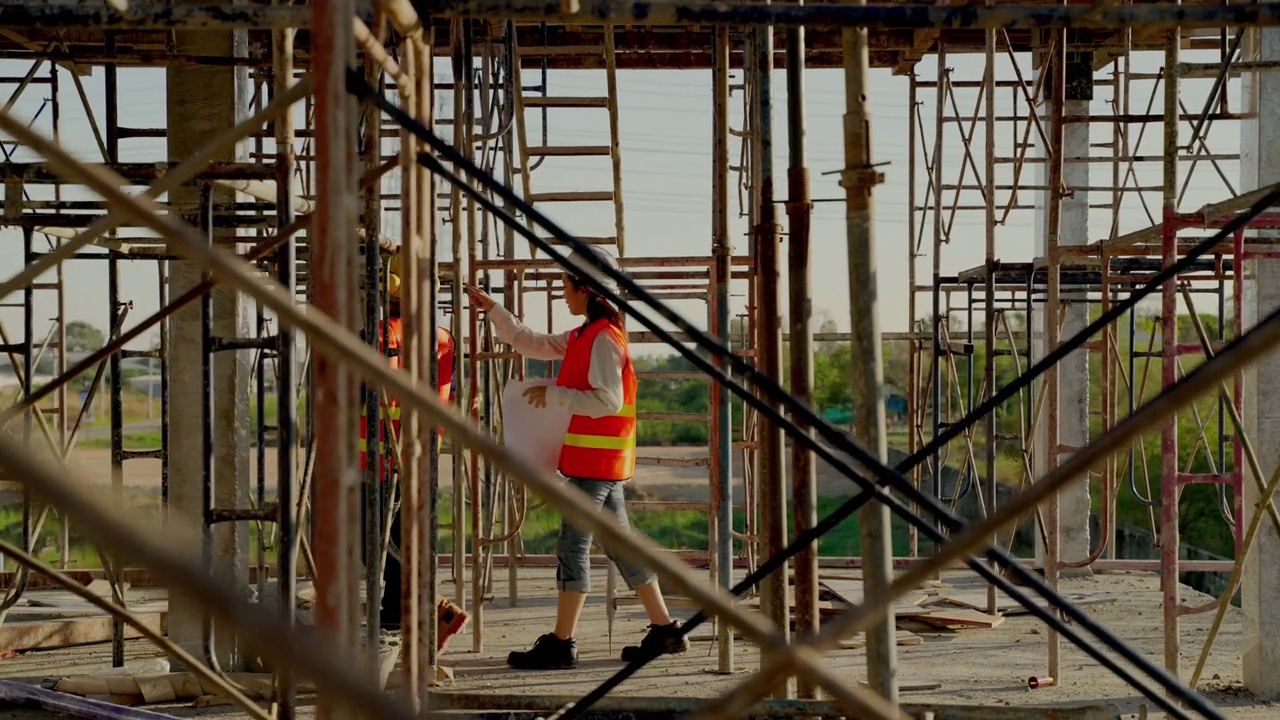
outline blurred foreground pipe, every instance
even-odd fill
[[[127,707],[67,694],[61,693],[6,680],[0,680],[0,706],[8,709],[21,708],[36,709],[73,717],[112,720],[172,720],[171,716],[155,712]]]

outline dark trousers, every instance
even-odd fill
[[[388,553],[383,574],[384,589],[381,603],[380,622],[383,627],[399,627],[401,618],[403,579],[402,563],[393,555]],[[391,518],[390,533],[391,544],[398,549],[401,545],[401,511],[398,506]],[[439,438],[433,433],[430,439],[430,450],[437,450]],[[386,504],[391,502],[391,498],[386,496],[385,485],[383,503],[380,512],[385,513]],[[424,521],[430,518],[424,517]]]

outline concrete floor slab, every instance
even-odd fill
[[[937,685],[937,689],[903,692],[903,703],[989,705],[1005,708],[1113,703],[1124,717],[1136,718],[1147,700],[1083,653],[1064,644],[1063,675],[1053,687],[1028,691],[1027,678],[1045,673],[1046,633],[1038,619],[1026,615],[1009,617],[997,627],[924,635],[924,643],[898,647],[901,684]],[[455,671],[455,681],[447,691],[491,694],[581,696],[623,666],[618,656],[623,645],[638,642],[647,623],[638,606],[620,607],[611,650],[607,634],[603,592],[592,595],[579,631],[580,666],[572,670],[539,673],[510,671],[504,664],[508,651],[524,647],[551,627],[554,610],[554,569],[530,568],[520,572],[520,603],[508,606],[504,572],[494,587],[497,600],[485,607],[484,652],[471,653],[473,627],[455,637],[443,659]],[[1064,593],[1111,593],[1116,601],[1087,607],[1087,612],[1145,656],[1159,661],[1163,636],[1157,579],[1153,574],[1106,574],[1063,580]],[[734,676],[717,675],[714,643],[705,639],[694,642],[691,653],[660,659],[616,689],[619,696],[709,698],[732,688],[758,667],[758,651],[739,641],[736,656],[740,672]],[[1228,717],[1249,720],[1276,717],[1280,708],[1251,698],[1241,686],[1239,655],[1242,639],[1239,610],[1230,610],[1200,688]],[[111,665],[108,644],[23,654],[0,662],[0,677],[37,683],[47,677],[100,672]],[[853,683],[865,677],[865,651],[855,648],[831,652],[828,669]],[[1193,666],[1213,616],[1204,614],[1183,618],[1184,665]],[[230,707],[196,709],[170,706],[162,710],[178,716],[241,717]],[[977,577],[958,571],[944,574],[944,581],[961,590],[976,588]],[[143,641],[128,642],[129,659],[158,655]],[[1193,604],[1209,599],[1185,587],[1183,592]],[[300,717],[311,717],[311,699],[304,697]],[[687,617],[693,610],[675,607],[675,613]],[[0,717],[27,718],[0,710]],[[710,632],[697,631],[696,636],[707,638]]]

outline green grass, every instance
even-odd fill
[[[671,550],[708,550],[708,518],[706,513],[689,510],[666,511],[662,510],[636,510],[627,512],[632,526],[665,548]],[[529,512],[522,527],[522,534],[525,552],[531,554],[554,554],[561,517],[552,507],[544,506]],[[823,556],[855,556],[861,553],[858,519],[856,515],[841,523],[820,539],[819,554]],[[909,542],[906,525],[898,517],[892,521],[894,554],[904,556],[908,554]],[[848,497],[835,498],[820,498],[818,505],[818,518],[825,517],[835,511]],[[452,521],[452,507],[442,498],[439,514],[441,525]],[[734,518],[735,529],[741,533],[744,529],[744,512],[735,511]],[[451,533],[447,530],[440,533],[441,547],[449,547],[452,542]],[[789,517],[788,532],[794,532],[794,525]],[[735,546],[740,548],[743,542],[737,539]]]
[[[706,514],[698,511],[672,511],[638,510],[630,513],[632,525],[663,547],[672,550],[707,550],[708,523]],[[561,517],[554,509],[544,506],[529,512],[522,529],[525,552],[531,554],[554,554]],[[858,521],[856,515],[842,523],[820,540],[819,553],[823,556],[859,556],[861,546],[858,534]],[[73,522],[68,568],[96,568],[102,565],[94,546],[77,531]],[[42,530],[36,547],[38,557],[55,564],[59,559],[58,540],[60,533],[60,519],[51,513]],[[126,498],[126,502],[147,524],[159,522],[158,498],[153,492],[133,491]],[[21,508],[15,506],[0,509],[0,537],[21,547],[22,541]],[[893,524],[894,554],[905,556],[909,548],[906,527],[895,518]],[[822,498],[819,503],[819,517],[826,517],[848,498]],[[451,500],[446,495],[441,498],[439,512],[441,524],[452,522]],[[256,558],[257,524],[249,523],[250,558]],[[452,543],[451,533],[447,530],[440,533],[440,547],[445,553]],[[734,524],[740,532],[743,528],[743,513],[737,511]],[[267,547],[267,562],[275,562],[275,548]],[[743,542],[734,541],[739,553]]]

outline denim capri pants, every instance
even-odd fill
[[[592,534],[573,527],[563,516],[557,546],[558,567],[556,575],[558,589],[562,591],[590,592],[590,550],[592,542]],[[624,500],[623,482],[585,479],[566,477],[567,482],[585,493],[597,507],[602,507],[616,515],[623,527],[630,527]],[[656,580],[655,574],[616,555],[606,546],[604,552],[617,568],[624,582],[631,590]]]

